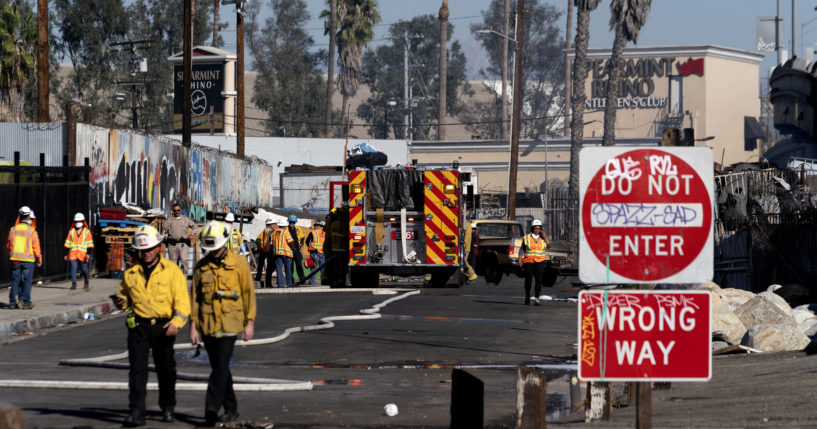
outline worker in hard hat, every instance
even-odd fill
[[[292,268],[294,253],[298,250],[296,239],[292,236],[288,225],[288,221],[285,219],[278,223],[279,228],[275,231],[274,238],[274,257],[276,265],[277,275],[277,286],[280,288],[294,286],[294,281],[292,272]]]
[[[31,291],[33,275],[35,264],[42,267],[42,257],[39,239],[33,217],[33,211],[27,206],[23,206],[18,211],[18,216],[9,233],[6,247],[9,254],[11,276],[12,280],[9,293],[9,308],[30,309],[35,305],[31,302]],[[22,302],[17,301],[19,297]]]
[[[256,246],[259,251],[259,255],[257,261],[257,265],[255,281],[260,283],[260,287],[271,287],[270,283],[271,277],[271,272],[275,270],[274,260],[271,256],[272,242],[274,232],[278,227],[273,217],[269,217],[265,222],[265,229],[260,232],[256,239]],[[266,282],[262,282],[262,273],[265,269],[267,274],[265,278]]]
[[[89,256],[89,250],[94,248],[93,238],[87,224],[86,219],[83,213],[77,212],[73,218],[73,223],[69,231],[66,239],[64,245],[68,252],[64,259],[70,262],[70,272],[72,284],[70,289],[75,290],[77,286],[77,273],[79,267],[82,271],[84,282],[84,290],[89,290],[89,272],[88,268]]]
[[[256,301],[252,275],[247,260],[228,249],[229,230],[220,221],[210,221],[200,231],[200,246],[209,253],[195,265],[192,284],[192,311],[190,329],[190,341],[192,345],[204,344],[212,371],[209,378],[205,402],[205,426],[214,426],[217,421],[230,422],[238,419],[237,401],[232,382],[232,377],[229,365],[236,341],[240,335],[246,342],[254,337],[254,320],[256,316]],[[223,408],[225,412],[219,417],[218,412]]]
[[[231,232],[229,241],[228,245],[229,249],[238,254],[243,254],[245,249],[242,249],[243,240],[241,232],[233,225],[235,221],[235,217],[232,212],[228,212],[225,216],[224,221],[228,226]]]
[[[132,246],[138,251],[138,263],[125,271],[119,292],[111,297],[115,306],[122,310],[130,308],[126,321],[128,329],[129,389],[129,401],[130,413],[124,422],[125,426],[143,426],[145,422],[145,404],[148,376],[148,357],[152,349],[159,388],[159,405],[162,411],[162,422],[175,422],[174,410],[176,403],[175,391],[176,367],[173,350],[176,336],[186,323],[190,314],[190,298],[187,290],[186,279],[180,268],[174,263],[163,257],[162,235],[151,225],[141,225],[134,234]]]
[[[530,233],[524,236],[522,245],[519,251],[519,262],[522,267],[525,277],[525,304],[529,306],[531,299],[531,282],[534,281],[534,297],[533,301],[536,306],[542,305],[539,299],[541,293],[544,274],[547,267],[547,259],[546,250],[550,244],[550,240],[542,230],[542,222],[536,218],[532,223]]]
[[[299,285],[304,283],[305,276],[303,264],[303,256],[301,252],[301,247],[304,245],[305,237],[303,233],[297,225],[298,218],[295,214],[288,216],[288,231],[295,241],[295,245],[293,248],[293,261],[294,271],[297,272]]]
[[[320,267],[325,264],[324,246],[326,235],[324,231],[325,222],[318,220],[315,224],[310,232],[306,235],[305,243],[310,253],[310,258],[313,262],[315,267]],[[320,280],[323,269],[322,267],[319,272],[311,277],[309,281],[309,285],[314,285],[316,276]]]

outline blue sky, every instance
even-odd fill
[[[639,39],[639,46],[711,44],[754,51],[756,42],[756,17],[776,15],[777,2],[773,0],[653,0],[652,7]],[[449,0],[450,20],[455,29],[452,39],[460,40],[471,64],[469,72],[472,78],[485,59],[469,30],[470,24],[482,22],[481,13],[487,9],[491,0]],[[373,45],[390,42],[386,39],[389,24],[421,14],[437,14],[442,0],[379,0],[379,9],[382,19],[381,23],[376,27]],[[598,9],[591,14],[590,47],[611,47],[613,37],[608,28],[610,0],[603,0]],[[328,46],[328,37],[323,36],[323,23],[318,17],[321,10],[325,8],[326,0],[306,0],[312,19],[307,26],[317,46]],[[798,49],[800,44],[801,25],[817,17],[817,1],[799,0],[797,15]],[[784,37],[788,44],[791,37],[791,0],[781,0],[781,14],[784,20]],[[817,18],[804,27],[803,37],[804,45],[817,49]],[[231,17],[229,30],[223,36],[229,50],[235,50],[235,20]],[[776,61],[776,54],[770,51],[760,70],[761,76],[765,76]],[[565,12],[568,0],[550,1]],[[233,10],[233,6],[222,6],[222,20]],[[565,23],[564,16],[561,22],[563,32]]]

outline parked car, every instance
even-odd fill
[[[477,274],[484,276],[488,283],[499,284],[505,274],[516,274],[519,278],[523,276],[518,257],[523,238],[525,232],[521,223],[516,221],[498,220],[478,220],[474,222],[478,238],[477,242],[474,268]],[[565,241],[551,241],[551,245],[546,251],[550,264],[543,279],[543,286],[550,287],[554,285],[559,275],[576,275],[575,270],[571,265],[570,258],[571,253],[569,243]]]
[[[474,269],[479,275],[483,275],[488,283],[500,284],[503,275],[512,273],[518,276],[522,275],[518,262],[518,254],[524,232],[522,224],[516,221],[498,220],[478,220],[474,222],[478,238]]]

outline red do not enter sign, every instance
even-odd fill
[[[580,278],[586,282],[691,283],[711,280],[713,268],[713,220],[714,182],[712,170],[712,156],[710,148],[584,148],[580,155]]]

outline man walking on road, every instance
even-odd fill
[[[266,270],[266,283],[261,283],[262,287],[271,287],[271,274],[275,269],[275,264],[271,255],[273,236],[278,227],[273,218],[269,217],[265,222],[266,228],[261,232],[257,238],[257,242],[259,251],[255,281],[261,282],[262,276],[262,271]]]
[[[239,416],[229,365],[237,338],[241,334],[246,342],[254,336],[254,320],[256,316],[256,303],[252,276],[247,261],[226,248],[230,233],[224,225],[216,221],[210,221],[200,232],[201,247],[208,251],[208,255],[197,263],[193,274],[192,293],[192,312],[190,330],[190,342],[194,345],[204,343],[212,371],[209,378],[205,402],[205,426],[213,426],[218,422],[234,422]],[[223,406],[225,413],[218,417],[218,412]]]
[[[145,404],[148,376],[148,356],[152,348],[159,388],[159,404],[162,410],[162,422],[174,422],[176,371],[174,355],[174,345],[177,333],[186,323],[190,313],[190,301],[185,277],[177,265],[162,256],[161,235],[153,226],[143,225],[136,232],[133,239],[133,247],[139,251],[139,263],[125,271],[119,293],[111,296],[114,305],[121,310],[130,308],[126,321],[128,327],[129,391],[130,415],[124,420],[124,426],[145,426]]]
[[[34,305],[31,301],[31,291],[34,266],[42,266],[42,257],[39,239],[33,219],[33,212],[28,206],[24,206],[19,209],[15,224],[10,230],[6,246],[9,254],[12,281],[9,294],[9,308],[31,309]],[[18,302],[18,295],[22,302]]]
[[[70,262],[70,272],[72,284],[70,289],[75,291],[77,284],[77,273],[79,267],[81,269],[84,277],[84,290],[89,290],[89,274],[88,263],[89,259],[88,250],[94,248],[93,238],[86,222],[84,214],[78,212],[74,215],[73,224],[66,238],[64,245],[68,252],[64,259]]]
[[[172,207],[171,215],[163,224],[163,229],[167,237],[166,241],[168,245],[168,255],[170,260],[178,265],[186,277],[188,273],[186,264],[188,256],[188,249],[195,233],[196,225],[190,218],[181,214],[181,205],[175,202]]]
[[[325,238],[324,225],[324,221],[317,221],[313,228],[307,236],[305,242],[310,253],[310,256],[314,262],[316,267],[320,267],[325,263],[324,246]],[[309,281],[309,285],[314,285],[316,276],[320,280],[322,275],[323,267],[320,271],[312,276]]]
[[[531,225],[531,232],[524,236],[522,245],[519,252],[519,258],[525,277],[525,304],[530,305],[531,280],[535,281],[534,294],[534,305],[538,306],[542,305],[539,299],[541,293],[544,274],[547,267],[546,257],[546,249],[550,244],[550,240],[542,231],[542,222],[536,218]]]

